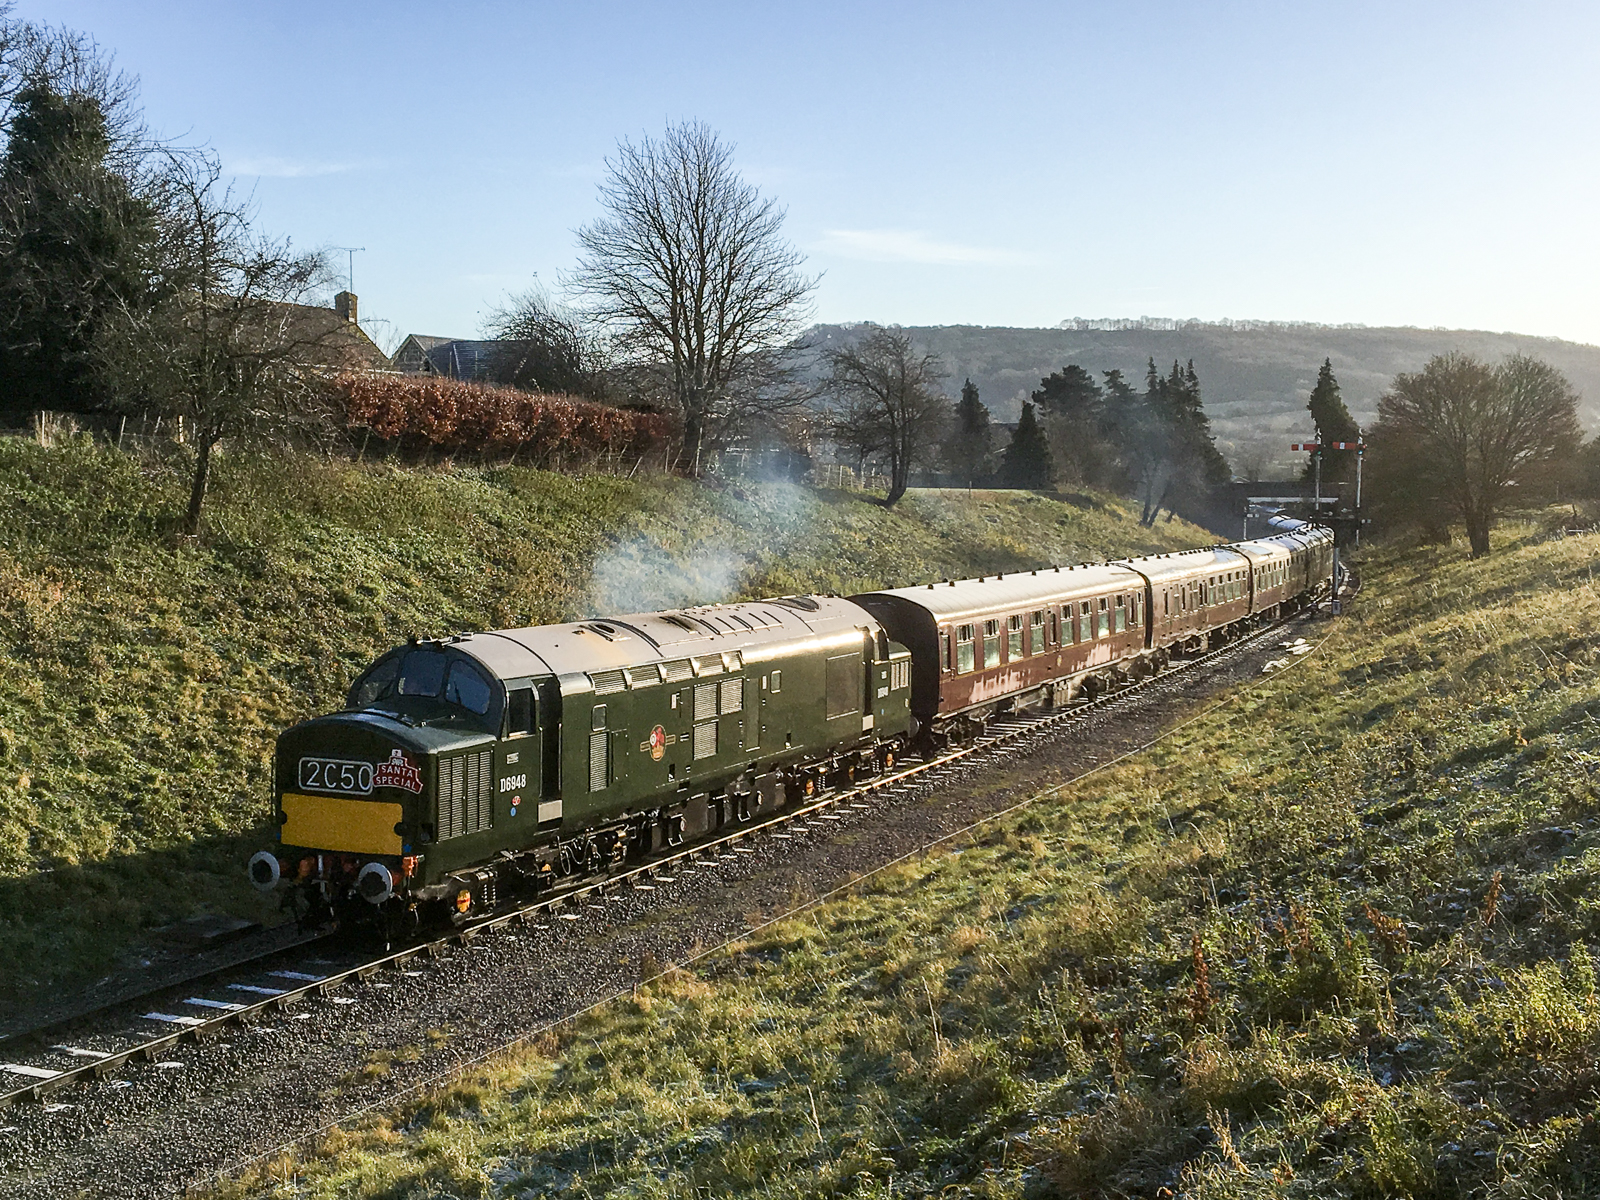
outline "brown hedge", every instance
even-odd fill
[[[374,435],[407,448],[431,447],[459,452],[526,454],[538,459],[620,453],[643,453],[668,439],[671,423],[661,414],[622,409],[564,395],[531,393],[511,388],[434,377],[351,373],[339,376],[332,385],[349,427],[369,429]]]

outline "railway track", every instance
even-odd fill
[[[363,982],[387,988],[424,972],[418,968],[493,930],[518,925],[549,929],[556,921],[581,922],[619,896],[649,892],[684,875],[714,870],[754,851],[757,839],[785,840],[805,831],[827,832],[878,807],[926,790],[1063,732],[1090,716],[1128,706],[1183,675],[1268,642],[1299,617],[1274,623],[1208,653],[1178,660],[1157,674],[1097,697],[1044,713],[1019,715],[992,722],[983,737],[937,756],[820,796],[800,807],[615,872],[567,886],[522,905],[421,942],[374,956],[339,950],[331,938],[308,941],[95,1010],[0,1040],[0,1107],[28,1101],[46,1104],[72,1085],[113,1078],[134,1062],[181,1068],[167,1057],[181,1045],[222,1039],[235,1027],[285,1015],[314,1000],[355,1004],[344,992]]]

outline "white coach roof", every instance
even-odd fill
[[[904,588],[889,589],[861,594],[857,599],[880,596],[893,597],[918,606],[944,621],[967,616],[1047,606],[1086,596],[1093,596],[1128,588],[1142,588],[1143,580],[1136,572],[1118,564],[1094,564],[1082,566],[1045,568]]]

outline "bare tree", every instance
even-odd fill
[[[322,429],[328,417],[321,375],[348,363],[354,339],[350,324],[328,309],[305,305],[332,278],[324,255],[297,251],[289,243],[262,236],[252,227],[253,209],[233,195],[214,156],[168,152],[159,198],[164,296],[154,307],[122,309],[101,344],[102,360],[127,405],[181,418],[192,430],[195,458],[185,527],[197,532],[215,448],[224,438],[283,437]]]
[[[732,150],[703,122],[670,126],[662,138],[621,143],[600,191],[605,215],[578,230],[581,259],[572,283],[596,319],[614,332],[619,348],[636,361],[659,369],[682,424],[681,464],[696,469],[706,438],[726,430],[735,397],[762,398],[761,374],[779,362],[805,316],[805,303],[816,281],[799,273],[804,256],[780,236],[784,211],[741,178],[732,165]]]
[[[488,317],[485,331],[500,344],[488,370],[491,380],[530,390],[575,394],[603,400],[609,397],[609,348],[598,330],[580,313],[571,312],[554,301],[542,288],[536,286],[511,297]]]
[[[932,353],[919,353],[904,331],[878,328],[853,345],[824,350],[823,357],[828,373],[825,388],[844,405],[833,425],[836,439],[856,449],[863,459],[879,453],[888,459],[890,483],[884,506],[892,506],[904,495],[913,466],[934,461],[952,408],[939,386],[945,376],[940,359]]]
[[[1442,507],[1464,523],[1473,558],[1489,553],[1490,532],[1515,485],[1554,461],[1573,457],[1581,437],[1576,415],[1576,392],[1562,373],[1542,361],[1516,354],[1494,368],[1469,355],[1452,353],[1433,357],[1420,373],[1400,374],[1380,401],[1378,422],[1368,435],[1373,447],[1373,480],[1380,503],[1387,501],[1391,511],[1413,509],[1425,515]]]

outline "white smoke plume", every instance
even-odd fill
[[[650,536],[640,535],[613,547],[595,561],[590,588],[590,609],[596,615],[616,615],[722,602],[737,594],[740,579],[750,564],[747,558],[728,548],[698,547],[684,556],[675,555]]]

